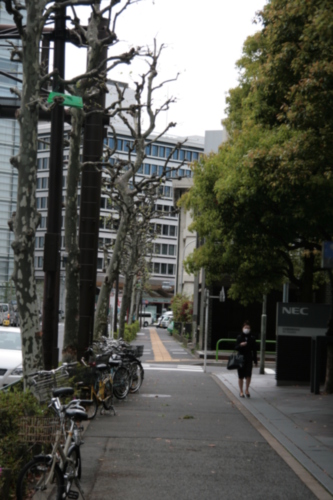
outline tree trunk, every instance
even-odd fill
[[[20,317],[20,323],[22,339],[23,373],[25,382],[28,374],[43,367],[42,344],[42,339],[39,319],[35,277],[34,258],[35,235],[40,219],[40,215],[36,209],[37,142],[37,138],[39,86],[39,53],[40,27],[39,22],[42,10],[38,2],[27,2],[25,36],[22,37],[23,80],[21,102],[18,118],[20,129],[20,144],[18,156],[11,159],[12,164],[18,168],[17,206],[16,213],[13,217],[13,225],[15,240],[12,244],[14,252],[14,265],[13,278],[16,288],[17,305]]]
[[[78,183],[80,175],[80,156],[81,134],[83,119],[83,110],[76,108],[72,108],[71,112],[72,118],[72,124],[68,172],[67,177],[67,190],[65,220],[65,246],[67,254],[66,273],[66,292],[65,315],[65,325],[63,351],[63,361],[74,361],[76,357],[78,345],[79,317],[80,278],[79,267],[79,250],[77,234],[77,213],[78,199],[77,195]]]
[[[116,280],[117,275],[120,265],[126,236],[130,223],[130,216],[128,213],[124,213],[120,221],[116,241],[104,281],[101,287],[96,308],[94,327],[94,338],[95,340],[104,335],[105,330],[107,326],[107,321],[109,302],[109,298],[113,282]]]
[[[129,318],[128,324],[131,325],[133,322],[134,311],[136,306],[136,299],[137,291],[136,286],[137,280],[137,276],[134,276],[133,278],[132,289],[132,294],[130,307]]]

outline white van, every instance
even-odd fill
[[[143,327],[146,327],[153,324],[154,320],[154,317],[152,313],[150,312],[142,312],[144,313],[139,313],[139,315],[138,319],[141,323],[141,317],[142,319],[142,323]]]

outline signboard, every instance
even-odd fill
[[[277,303],[277,325],[276,334],[281,336],[300,337],[307,337],[324,336],[327,332],[330,315],[330,305],[325,304],[289,303]]]

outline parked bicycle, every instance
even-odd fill
[[[71,387],[53,389],[52,401],[48,406],[55,414],[55,418],[41,417],[26,417],[21,424],[21,433],[25,441],[33,443],[52,443],[52,450],[50,454],[40,453],[22,468],[18,478],[16,492],[17,500],[25,500],[30,499],[39,500],[51,498],[57,500],[65,498],[79,499],[79,492],[84,499],[83,491],[80,483],[81,471],[81,457],[80,450],[82,429],[75,422],[87,420],[87,414],[81,404],[87,404],[87,401],[73,400],[65,405],[61,404],[60,398],[73,395],[74,391]],[[73,482],[79,491],[72,490]]]
[[[140,388],[143,382],[144,376],[144,370],[141,362],[139,359],[143,354],[144,345],[133,346],[122,339],[117,340],[109,339],[105,337],[101,337],[99,341],[94,343],[94,347],[103,352],[110,352],[114,359],[122,359],[123,365],[130,371],[130,384],[129,391],[133,393],[137,392]]]

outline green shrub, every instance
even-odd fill
[[[13,493],[15,490],[15,486],[17,475],[24,464],[31,460],[36,451],[31,446],[26,443],[22,443],[19,434],[19,425],[22,417],[27,416],[42,415],[44,409],[33,395],[29,391],[23,392],[21,387],[10,391],[0,391],[0,419],[1,423],[0,430],[0,469],[9,469],[10,475],[4,473],[0,475],[0,497],[13,498]]]

